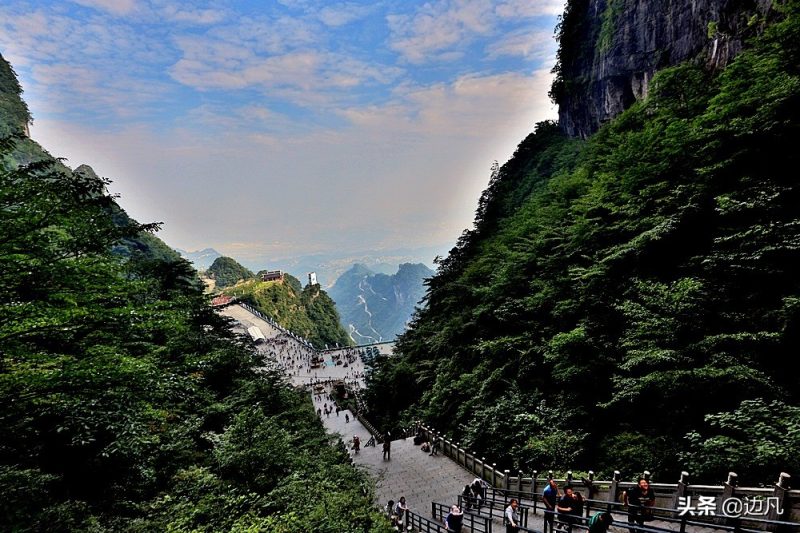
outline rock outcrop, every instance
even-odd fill
[[[551,95],[559,106],[559,124],[568,135],[585,138],[647,94],[651,79],[657,70],[689,60],[700,61],[715,69],[725,66],[742,48],[744,40],[760,30],[772,12],[772,0],[569,0],[560,29],[560,47],[555,79]]]

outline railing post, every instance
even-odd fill
[[[492,476],[492,483],[491,483],[493,488],[497,487],[497,475],[496,463],[493,463],[491,468]]]
[[[506,469],[505,468],[504,473],[503,487],[505,490],[509,490],[510,482],[510,470]]]
[[[486,466],[485,457],[481,457],[481,479],[487,479],[486,470]]]
[[[607,498],[608,504],[607,510],[610,512],[616,507],[613,504],[617,502],[619,488],[618,487],[621,476],[621,472],[615,469],[613,476],[611,484],[609,489],[609,493]]]
[[[533,501],[534,506],[533,504],[534,514],[538,513],[537,512],[537,502],[538,504],[537,496],[538,492],[537,483],[538,470],[533,470],[532,474],[531,485],[531,497]]]
[[[677,485],[675,494],[673,496],[673,508],[679,509],[680,505],[680,499],[685,497],[687,488],[689,484],[688,478],[689,474],[685,471],[682,471]],[[686,533],[687,522],[688,518],[688,513],[685,513],[679,517],[681,518],[679,529],[679,533]]]
[[[779,479],[774,488],[772,497],[768,501],[768,509],[767,520],[777,521],[782,519],[786,513],[791,476],[787,473],[783,472],[779,475]],[[769,530],[775,530],[779,526],[771,526]]]
[[[673,495],[672,506],[675,510],[679,508],[679,503],[681,498],[685,497],[687,485],[688,485],[688,477],[689,475],[687,471],[682,471],[679,480],[677,484],[675,493]]]
[[[722,493],[717,502],[716,511],[717,516],[721,518],[716,522],[721,523],[726,523],[723,511],[724,507],[724,502],[730,498],[734,497],[735,489],[738,483],[738,475],[734,472],[729,472],[726,482],[724,483]]]
[[[518,474],[517,492],[520,493],[522,492],[523,482],[523,471],[519,469]]]
[[[596,489],[593,482],[594,478],[594,472],[591,470],[589,470],[588,475],[588,479],[583,480],[584,484],[587,488],[587,499],[585,511],[586,511],[585,517],[590,518],[591,505],[591,501],[594,497]]]
[[[573,481],[573,474],[571,470],[568,470],[566,474],[566,484],[571,485],[572,485]]]

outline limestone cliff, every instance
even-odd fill
[[[559,30],[560,46],[556,76],[551,95],[559,107],[559,121],[563,130],[571,136],[584,138],[647,94],[650,80],[659,69],[689,60],[702,62],[715,69],[725,66],[740,50],[748,37],[759,32],[773,11],[773,0],[569,0]]]

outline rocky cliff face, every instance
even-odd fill
[[[646,96],[651,79],[657,70],[689,60],[705,62],[710,68],[722,68],[740,51],[746,38],[758,32],[772,12],[772,0],[569,0],[560,29],[560,49],[552,95],[559,107],[559,123],[568,135],[585,138],[636,101]]]

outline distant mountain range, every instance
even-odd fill
[[[376,250],[348,251],[327,252],[300,256],[277,256],[273,257],[263,256],[238,256],[239,261],[254,272],[264,268],[280,268],[306,282],[308,272],[316,272],[319,285],[326,290],[332,286],[338,278],[355,264],[362,264],[375,273],[394,274],[402,263],[423,263],[431,268],[435,256],[447,256],[449,245],[438,246]]]
[[[192,263],[197,270],[207,270],[217,258],[222,257],[223,254],[211,248],[206,248],[202,250],[190,252],[179,249],[175,249],[182,257]]]
[[[398,271],[393,275],[375,272],[362,264],[355,264],[338,278],[328,292],[335,302],[342,324],[349,333],[352,340],[358,344],[392,340],[405,330],[416,306],[425,294],[424,280],[434,275],[434,271],[423,264],[404,263],[400,265]]]
[[[421,263],[432,266],[434,257],[447,255],[448,249],[445,245],[436,247],[407,248],[387,250],[373,250],[354,252],[343,251],[299,256],[278,256],[274,257],[248,254],[237,254],[237,261],[254,272],[265,269],[280,269],[291,274],[306,284],[308,272],[316,272],[319,285],[324,289],[330,288],[338,278],[355,264],[364,265],[374,273],[393,274],[401,263]],[[201,271],[208,269],[215,259],[224,255],[211,247],[198,251],[189,252],[181,249],[175,249],[181,256],[194,264],[195,268]]]

